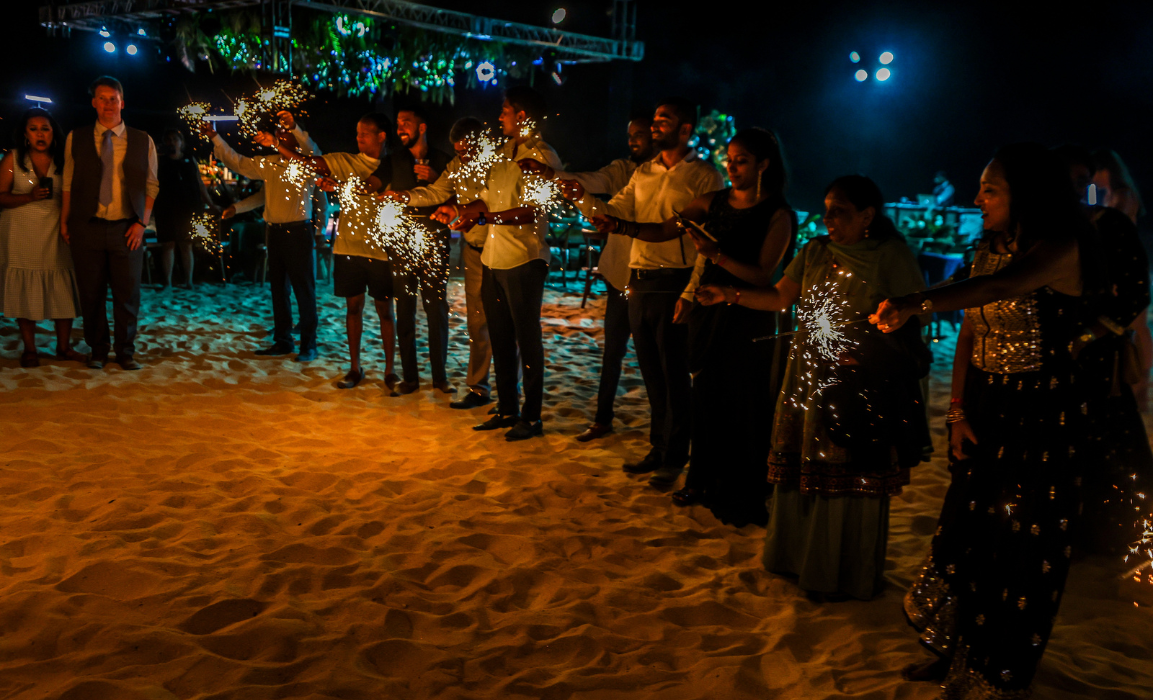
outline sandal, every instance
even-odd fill
[[[40,366],[39,357],[37,351],[33,350],[31,351],[26,351],[21,355],[20,364],[21,368],[34,368]]]
[[[67,349],[63,350],[58,349],[55,355],[56,360],[61,361],[86,362],[86,356],[72,349]]]

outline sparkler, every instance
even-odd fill
[[[846,273],[843,268],[839,268],[822,283],[810,291],[798,306],[797,317],[800,329],[789,355],[799,352],[804,370],[795,392],[785,400],[787,404],[808,410],[808,400],[810,396],[818,396],[837,381],[833,372],[843,354],[858,345],[843,332],[847,326],[860,322],[849,306],[847,296],[839,287],[840,282],[851,277],[852,273]]]
[[[291,159],[284,167],[282,174],[282,179],[298,189],[303,189],[318,177],[318,172],[313,164],[310,160]]]
[[[526,204],[536,208],[545,214],[549,213],[564,206],[564,200],[558,183],[553,180],[547,180],[538,176],[525,174],[525,182],[522,191],[522,198]]]
[[[207,213],[193,215],[190,223],[191,229],[191,236],[194,242],[201,246],[204,250],[214,256],[220,256],[223,252],[223,245],[220,238],[219,223],[215,216]]]
[[[207,141],[207,137],[202,134],[200,126],[207,116],[211,107],[207,102],[191,102],[190,103],[178,109],[178,115],[187,125],[192,132],[197,134]]]
[[[239,98],[235,101],[234,111],[239,121],[241,132],[251,137],[258,131],[267,129],[266,122],[274,118],[278,112],[287,111],[302,116],[301,106],[312,97],[311,93],[301,85],[283,79],[275,81],[271,87],[262,87],[253,94]]]

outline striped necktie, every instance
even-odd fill
[[[113,170],[114,152],[112,140],[113,133],[111,129],[106,129],[103,135],[101,151],[102,171],[102,177],[99,195],[99,203],[104,206],[108,205],[112,202],[113,181]]]

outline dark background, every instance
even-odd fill
[[[625,123],[631,110],[650,111],[659,96],[678,93],[699,103],[705,113],[714,108],[733,115],[738,126],[768,125],[779,132],[791,170],[790,198],[798,209],[818,208],[824,185],[838,175],[856,171],[874,177],[890,200],[931,190],[933,173],[944,168],[957,185],[959,204],[972,199],[980,170],[997,145],[1016,140],[1037,140],[1053,145],[1068,141],[1119,151],[1144,191],[1153,192],[1148,115],[1153,89],[1153,3],[1081,3],[1063,14],[1037,3],[936,2],[681,3],[640,0],[637,35],[647,46],[643,62],[566,67],[567,83],[559,89],[542,73],[534,83],[549,98],[551,111],[544,135],[575,169],[592,169],[624,154]],[[103,72],[118,76],[126,86],[126,120],[159,136],[164,127],[179,125],[174,110],[192,97],[227,106],[221,90],[235,95],[255,87],[251,77],[210,72],[201,64],[194,75],[152,48],[135,57],[105,54],[95,33],[75,32],[70,39],[52,38],[38,25],[36,2],[7,5],[4,20],[11,39],[2,44],[4,75],[0,79],[0,135],[7,137],[25,102],[23,94],[47,94],[65,129],[93,120],[85,90],[90,79]],[[558,5],[570,10],[562,29],[608,36],[611,24],[608,0],[584,1],[492,0],[485,3],[439,0],[438,6],[546,26]],[[358,114],[372,110],[392,111],[403,95],[376,105],[365,99],[321,99],[312,104],[305,124],[325,151],[354,150],[354,124]],[[456,105],[431,106],[435,140],[447,150],[446,130],[453,119],[471,113],[494,121],[501,100],[499,87],[458,91]],[[890,81],[857,83],[852,73],[862,67],[874,73],[882,50],[895,53]],[[854,50],[862,55],[861,65],[852,65],[847,55]]]

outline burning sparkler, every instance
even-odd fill
[[[190,102],[190,103],[178,109],[178,115],[187,125],[191,132],[200,135],[202,139],[208,140],[201,131],[201,124],[208,115],[211,107],[207,102]]]
[[[276,114],[282,111],[288,111],[301,116],[301,106],[313,96],[302,86],[287,80],[277,80],[271,87],[262,87],[252,95],[238,98],[234,105],[234,111],[239,121],[241,132],[251,137],[259,131],[269,129],[267,123],[275,118]]]
[[[564,206],[565,201],[562,196],[559,183],[526,173],[524,176],[525,180],[522,192],[522,197],[526,205],[537,208],[542,213],[546,214]]]
[[[214,215],[203,213],[192,216],[191,225],[191,236],[194,242],[201,246],[204,250],[214,256],[220,256],[223,251],[223,245],[220,237],[219,222]]]

